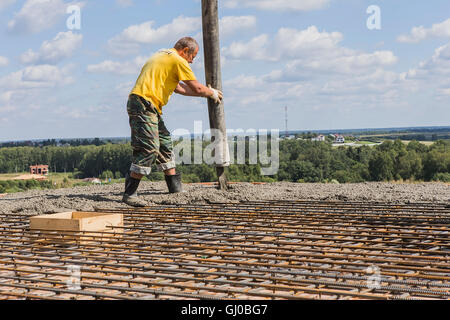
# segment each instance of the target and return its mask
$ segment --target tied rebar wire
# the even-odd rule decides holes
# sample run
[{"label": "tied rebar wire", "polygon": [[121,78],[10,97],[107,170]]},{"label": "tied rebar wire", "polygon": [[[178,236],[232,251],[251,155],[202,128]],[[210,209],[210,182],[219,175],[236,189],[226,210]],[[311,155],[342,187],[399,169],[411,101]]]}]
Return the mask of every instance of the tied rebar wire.
[{"label": "tied rebar wire", "polygon": [[165,205],[136,209],[97,209],[104,213],[120,213],[124,215],[124,226],[101,232],[38,231],[29,229],[29,216],[19,213],[0,215],[0,299],[266,299],[450,299],[450,244],[448,240],[450,209],[446,204],[417,203],[413,204],[393,204],[361,202],[321,201],[258,201],[242,203],[214,203],[206,205]]}]

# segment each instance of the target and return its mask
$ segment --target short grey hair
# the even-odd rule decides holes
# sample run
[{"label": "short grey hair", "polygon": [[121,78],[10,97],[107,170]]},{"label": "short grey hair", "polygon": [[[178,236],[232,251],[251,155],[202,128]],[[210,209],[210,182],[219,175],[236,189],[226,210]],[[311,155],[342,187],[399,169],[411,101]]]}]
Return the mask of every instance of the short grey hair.
[{"label": "short grey hair", "polygon": [[188,48],[190,53],[194,53],[197,48],[199,47],[198,43],[194,38],[190,37],[184,37],[177,41],[177,42],[174,47],[177,50],[182,50],[187,47]]}]

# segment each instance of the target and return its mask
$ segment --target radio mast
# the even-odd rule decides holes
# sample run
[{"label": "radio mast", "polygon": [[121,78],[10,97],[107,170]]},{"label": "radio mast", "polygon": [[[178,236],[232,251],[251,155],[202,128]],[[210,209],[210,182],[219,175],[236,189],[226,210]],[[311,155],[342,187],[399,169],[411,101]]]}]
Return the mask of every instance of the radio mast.
[{"label": "radio mast", "polygon": [[285,106],[285,134],[287,138],[288,135],[288,108],[289,107]]}]

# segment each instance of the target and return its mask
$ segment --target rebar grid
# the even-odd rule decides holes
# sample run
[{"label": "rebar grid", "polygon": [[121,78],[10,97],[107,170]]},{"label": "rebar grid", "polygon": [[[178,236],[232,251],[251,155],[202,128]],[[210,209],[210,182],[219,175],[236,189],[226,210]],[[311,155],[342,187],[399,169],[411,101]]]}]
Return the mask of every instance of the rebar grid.
[{"label": "rebar grid", "polygon": [[29,229],[29,216],[18,213],[0,216],[0,299],[450,299],[450,277],[448,227],[450,220],[450,208],[445,204],[418,203],[405,205],[361,202],[317,201],[260,201],[243,203],[216,203],[205,205],[166,205],[137,209],[98,209],[97,212],[124,213],[124,227],[106,232],[35,231]]}]

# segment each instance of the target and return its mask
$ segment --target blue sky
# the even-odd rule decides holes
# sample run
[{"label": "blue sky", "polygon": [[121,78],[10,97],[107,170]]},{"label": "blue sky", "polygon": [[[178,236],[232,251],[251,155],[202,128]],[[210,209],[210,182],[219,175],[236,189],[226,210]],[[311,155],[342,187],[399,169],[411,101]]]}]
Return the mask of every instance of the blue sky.
[{"label": "blue sky", "polygon": [[[307,130],[450,125],[450,2],[443,0],[426,1],[383,0],[219,0],[222,68],[227,128],[232,129],[284,129],[284,107],[289,106],[289,130]],[[0,0],[0,141],[51,138],[130,136],[126,111],[127,97],[146,59],[159,49],[172,47],[179,38],[188,34],[201,42],[201,0],[91,0],[77,1],[55,0]],[[205,131],[208,123],[207,104],[204,98],[188,98],[174,94],[163,111],[166,124],[171,131],[181,128],[193,131],[195,121],[203,120]],[[69,30],[67,8],[72,5],[80,7],[81,28]],[[366,24],[371,15],[366,12],[372,4],[380,9],[380,29],[369,30]],[[192,66],[199,80],[204,82],[203,50]]]}]

